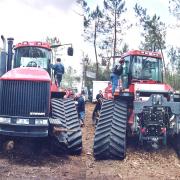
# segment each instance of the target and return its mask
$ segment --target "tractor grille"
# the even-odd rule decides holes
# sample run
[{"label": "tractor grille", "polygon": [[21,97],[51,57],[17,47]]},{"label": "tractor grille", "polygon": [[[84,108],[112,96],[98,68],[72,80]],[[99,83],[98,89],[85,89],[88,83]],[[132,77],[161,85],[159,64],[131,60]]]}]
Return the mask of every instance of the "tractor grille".
[{"label": "tractor grille", "polygon": [[48,116],[49,110],[50,89],[50,83],[48,82],[25,81],[22,80],[1,80],[0,83],[0,115],[13,116],[34,117],[41,117]]}]

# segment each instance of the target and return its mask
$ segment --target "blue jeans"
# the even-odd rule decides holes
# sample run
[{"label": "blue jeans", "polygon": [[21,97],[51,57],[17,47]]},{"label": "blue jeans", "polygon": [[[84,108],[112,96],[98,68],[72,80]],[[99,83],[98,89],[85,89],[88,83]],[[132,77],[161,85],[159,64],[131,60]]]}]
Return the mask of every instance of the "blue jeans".
[{"label": "blue jeans", "polygon": [[78,118],[83,122],[84,122],[85,114],[85,113],[86,112],[82,111],[78,113]]},{"label": "blue jeans", "polygon": [[115,90],[118,85],[119,76],[113,73],[112,72],[110,78],[111,76],[112,85],[112,96],[114,94]]},{"label": "blue jeans", "polygon": [[58,75],[58,73],[55,77],[57,82],[58,87],[60,87],[61,82],[62,78],[62,75]]}]

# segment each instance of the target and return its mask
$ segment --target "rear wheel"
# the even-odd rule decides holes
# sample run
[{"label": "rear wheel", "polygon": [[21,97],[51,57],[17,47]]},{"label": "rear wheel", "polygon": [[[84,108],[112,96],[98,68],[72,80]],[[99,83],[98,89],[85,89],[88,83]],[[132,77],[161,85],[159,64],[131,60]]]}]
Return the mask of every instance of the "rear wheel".
[{"label": "rear wheel", "polygon": [[100,118],[96,129],[94,141],[94,157],[97,159],[124,159],[126,155],[126,136],[127,116],[127,106],[126,102],[109,100],[105,100],[103,103],[100,115]]}]

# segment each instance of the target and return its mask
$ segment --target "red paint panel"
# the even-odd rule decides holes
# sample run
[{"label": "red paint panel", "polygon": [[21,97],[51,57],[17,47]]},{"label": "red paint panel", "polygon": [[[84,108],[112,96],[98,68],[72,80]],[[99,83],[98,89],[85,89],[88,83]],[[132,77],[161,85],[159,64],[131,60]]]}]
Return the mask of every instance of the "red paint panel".
[{"label": "red paint panel", "polygon": [[51,80],[49,75],[48,72],[43,69],[35,67],[24,67],[22,68],[16,68],[9,71],[3,75],[0,79],[3,80],[21,80],[38,81],[46,81],[50,82]]},{"label": "red paint panel", "polygon": [[51,86],[51,92],[58,92],[58,88],[56,84],[54,83],[52,83]]}]

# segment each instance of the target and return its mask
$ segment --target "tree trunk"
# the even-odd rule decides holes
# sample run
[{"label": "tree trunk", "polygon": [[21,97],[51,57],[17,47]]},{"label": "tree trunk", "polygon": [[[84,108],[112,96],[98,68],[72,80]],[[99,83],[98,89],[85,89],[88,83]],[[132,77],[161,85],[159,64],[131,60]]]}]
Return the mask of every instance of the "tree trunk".
[{"label": "tree trunk", "polygon": [[97,22],[95,22],[95,26],[94,35],[94,49],[96,61],[96,80],[100,79],[99,78],[99,67],[97,53],[96,43],[97,31]]},{"label": "tree trunk", "polygon": [[117,37],[116,34],[117,36],[117,14],[115,9],[115,21],[114,24],[115,22],[114,29],[114,42],[113,55],[114,56],[113,59],[113,68],[115,66],[115,62],[116,50],[116,43],[117,39],[116,41]]},{"label": "tree trunk", "polygon": [[166,83],[166,79],[167,77],[165,63],[164,56],[161,45],[159,41],[159,38],[158,41],[160,49],[162,56],[163,65],[164,69],[164,77],[165,75],[164,79]]}]

